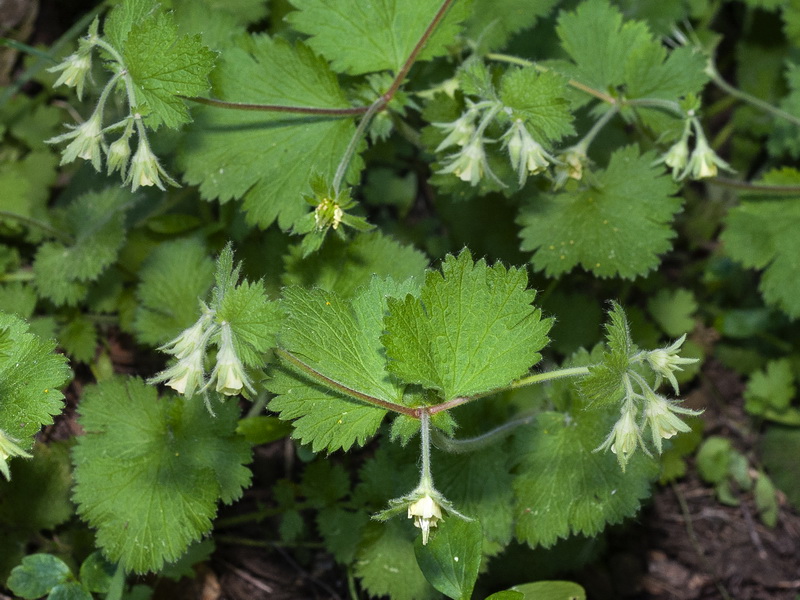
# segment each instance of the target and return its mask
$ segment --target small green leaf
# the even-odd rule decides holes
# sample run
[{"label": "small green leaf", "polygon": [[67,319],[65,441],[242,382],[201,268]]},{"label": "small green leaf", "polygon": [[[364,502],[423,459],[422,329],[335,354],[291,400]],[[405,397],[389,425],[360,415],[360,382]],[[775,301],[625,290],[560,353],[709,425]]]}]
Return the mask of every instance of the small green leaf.
[{"label": "small green leaf", "polygon": [[472,14],[465,24],[465,36],[472,42],[477,43],[476,53],[482,54],[484,50],[490,51],[502,48],[515,33],[533,27],[538,19],[546,17],[558,3],[558,0],[474,0]]},{"label": "small green leaf", "polygon": [[446,518],[439,526],[427,545],[423,545],[420,537],[415,543],[415,554],[420,568],[428,581],[438,590],[450,598],[458,600],[470,600],[481,563],[482,531],[479,521],[467,521],[457,518]]},{"label": "small green leaf", "polygon": [[697,454],[697,463],[698,471],[702,478],[708,483],[717,484],[724,481],[728,477],[731,465],[733,449],[729,440],[718,436],[711,436],[704,441]]},{"label": "small green leaf", "polygon": [[179,558],[192,541],[199,539],[210,530],[219,500],[229,503],[238,498],[250,480],[250,471],[243,465],[251,460],[249,444],[234,434],[238,413],[236,402],[224,402],[215,406],[216,416],[211,416],[202,402],[170,397],[159,399],[154,388],[137,379],[119,379],[106,381],[87,390],[82,401],[79,421],[85,432],[73,450],[75,486],[74,498],[78,505],[78,513],[97,530],[97,543],[111,560],[120,562],[126,570],[138,572],[157,570],[165,563]]},{"label": "small green leaf", "polygon": [[549,341],[546,335],[552,323],[550,319],[542,319],[540,310],[531,305],[536,292],[527,289],[527,273],[521,269],[507,269],[501,264],[489,267],[483,259],[475,263],[466,249],[458,257],[448,256],[442,265],[442,273],[429,271],[419,298],[410,295],[401,300],[389,299],[389,314],[385,321],[386,334],[382,339],[390,359],[389,370],[406,381],[441,391],[445,400],[482,393],[502,386],[523,375],[541,359],[539,351]]},{"label": "small green leaf", "polygon": [[800,509],[800,480],[797,476],[796,456],[800,456],[800,430],[796,427],[791,428],[778,426],[772,426],[764,434],[760,444],[762,459],[771,479],[780,490],[785,493],[789,501],[796,509]]},{"label": "small green leaf", "polygon": [[243,436],[250,445],[260,445],[272,442],[289,436],[292,430],[291,426],[287,423],[274,416],[258,415],[251,417],[247,417],[240,419],[237,426],[236,433]]},{"label": "small green leaf", "polygon": [[572,115],[566,95],[566,79],[554,72],[541,72],[532,66],[519,69],[515,68],[508,70],[501,79],[500,88],[500,96],[503,103],[512,109],[512,118],[519,118],[524,120],[539,143],[557,141],[575,132],[572,123]]},{"label": "small green leaf", "polygon": [[338,506],[333,506],[319,511],[316,521],[319,532],[325,542],[326,549],[332,553],[337,562],[343,565],[348,565],[352,563],[355,557],[364,529],[370,521],[369,517],[364,511],[352,512]]},{"label": "small green leaf", "polygon": [[754,490],[754,497],[757,509],[762,520],[768,527],[774,527],[777,523],[779,508],[775,487],[769,477],[762,473],[759,473],[756,479]]},{"label": "small green leaf", "polygon": [[59,558],[50,554],[34,554],[24,557],[21,564],[13,569],[7,583],[8,587],[17,595],[26,599],[37,599],[49,593],[51,589],[59,584],[67,581],[72,575],[68,566]]},{"label": "small green leaf", "polygon": [[81,565],[79,577],[83,586],[90,592],[105,594],[109,591],[112,579],[117,567],[113,564],[107,561],[101,551],[95,551],[87,557]]},{"label": "small green leaf", "polygon": [[744,394],[746,410],[752,414],[765,416],[769,418],[778,416],[789,409],[790,404],[796,393],[795,378],[792,368],[791,361],[787,358],[770,361],[764,370],[757,371],[750,376]]},{"label": "small green leaf", "polygon": [[681,209],[682,199],[672,196],[676,190],[674,182],[652,163],[655,157],[651,152],[641,155],[635,146],[628,146],[614,151],[606,169],[595,173],[596,185],[584,185],[573,191],[539,194],[521,209],[518,221],[523,227],[520,233],[522,250],[534,252],[530,260],[535,268],[550,277],[569,272],[578,265],[599,277],[617,276],[630,279],[643,275],[659,265],[658,255],[669,250],[674,233],[670,226],[673,217]]},{"label": "small green leaf", "polygon": [[662,289],[648,299],[648,309],[663,331],[671,337],[678,337],[685,333],[691,332],[694,328],[694,315],[698,308],[694,295],[690,290],[680,288],[675,290]]},{"label": "small green leaf", "polygon": [[[485,600],[586,600],[586,593],[582,586],[574,582],[562,581],[540,581],[538,582],[518,585],[514,586],[509,590],[491,595]],[[518,594],[515,596],[510,595],[505,596],[502,594]]]},{"label": "small green leaf", "polygon": [[54,587],[48,596],[47,600],[93,600],[92,594],[88,591],[78,582],[67,582]]}]

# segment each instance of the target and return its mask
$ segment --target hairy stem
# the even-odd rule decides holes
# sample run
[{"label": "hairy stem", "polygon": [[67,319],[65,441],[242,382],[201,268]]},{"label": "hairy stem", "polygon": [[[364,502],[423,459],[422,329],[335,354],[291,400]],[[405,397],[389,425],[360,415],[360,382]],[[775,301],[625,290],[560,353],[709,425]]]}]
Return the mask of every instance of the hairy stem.
[{"label": "hairy stem", "polygon": [[335,108],[307,107],[280,105],[234,102],[211,98],[179,96],[183,99],[205,105],[236,110],[250,111],[281,112],[312,115],[329,116],[354,116],[365,114],[370,108],[370,106],[362,106],[346,108]]},{"label": "hairy stem", "polygon": [[765,101],[750,94],[731,85],[724,80],[717,70],[714,64],[710,61],[706,69],[706,73],[710,76],[712,81],[725,92],[737,98],[742,101],[795,125],[800,127],[800,118],[785,111]]},{"label": "hairy stem", "polygon": [[372,405],[378,406],[382,408],[416,418],[420,418],[420,409],[414,409],[371,396],[353,389],[324,375],[289,352],[283,349],[277,348],[275,351],[276,355],[312,378],[328,387],[335,389],[353,398]]},{"label": "hairy stem", "polygon": [[467,453],[482,449],[506,437],[515,429],[519,426],[531,423],[535,419],[535,415],[530,414],[522,415],[510,420],[487,432],[471,438],[461,439],[452,438],[447,436],[440,431],[435,429],[431,432],[434,445],[441,450],[452,453]]},{"label": "hairy stem", "polygon": [[800,186],[779,186],[763,184],[758,184],[721,177],[715,177],[708,180],[708,183],[728,188],[740,190],[747,192],[753,192],[761,194],[776,195],[800,195]]},{"label": "hairy stem", "polygon": [[0,218],[5,219],[11,219],[17,221],[26,225],[35,227],[44,231],[56,238],[68,244],[74,243],[74,239],[68,234],[54,227],[49,224],[37,219],[12,212],[4,210],[0,210]]},{"label": "hairy stem", "polygon": [[342,183],[346,174],[347,169],[352,159],[356,152],[358,145],[365,136],[371,121],[374,116],[379,110],[385,106],[381,97],[372,104],[362,118],[343,155],[337,167],[333,182],[334,191],[338,194]]}]

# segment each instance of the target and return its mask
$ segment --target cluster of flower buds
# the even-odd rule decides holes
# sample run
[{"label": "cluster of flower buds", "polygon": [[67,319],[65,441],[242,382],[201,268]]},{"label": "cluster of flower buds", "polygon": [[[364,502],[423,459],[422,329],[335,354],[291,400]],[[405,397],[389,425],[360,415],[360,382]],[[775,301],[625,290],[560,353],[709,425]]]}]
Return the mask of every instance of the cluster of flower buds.
[{"label": "cluster of flower buds", "polygon": [[[694,363],[697,359],[684,358],[678,355],[685,338],[685,334],[669,347],[640,353],[631,358],[632,362],[643,362],[649,366],[656,375],[655,385],[651,387],[643,377],[631,369],[623,377],[623,385],[626,393],[621,406],[621,415],[605,440],[596,450],[612,450],[623,470],[638,447],[650,455],[643,439],[644,430],[649,428],[654,446],[659,454],[662,452],[662,440],[671,438],[680,432],[688,432],[690,428],[678,415],[698,415],[700,412],[682,407],[676,401],[672,401],[656,393],[653,388],[658,388],[664,379],[668,380],[677,395],[679,387],[674,373],[682,370],[682,365]],[[639,392],[634,391],[634,385],[638,388]]]},{"label": "cluster of flower buds", "polygon": [[[503,185],[490,169],[485,148],[486,143],[495,141],[484,136],[487,127],[500,114],[509,112],[500,103],[489,101],[474,103],[468,101],[468,109],[459,118],[451,122],[432,124],[447,134],[443,141],[436,147],[437,152],[453,147],[461,148],[450,156],[438,173],[444,174],[451,173],[474,187],[487,175]],[[519,186],[524,185],[528,176],[544,172],[551,163],[557,163],[556,159],[547,152],[541,144],[534,139],[521,119],[515,119],[509,128],[500,138],[507,152],[512,167],[518,176]]]},{"label": "cluster of flower buds", "polygon": [[[658,161],[667,165],[672,171],[673,179],[682,180],[688,177],[695,180],[717,176],[719,169],[731,171],[731,167],[713,151],[709,144],[698,119],[692,115],[686,122],[682,136],[676,143],[672,145]],[[692,134],[692,129],[696,138],[694,148],[690,154],[689,139]]]},{"label": "cluster of flower buds", "polygon": [[10,471],[7,461],[13,457],[17,457],[32,458],[32,455],[22,449],[14,439],[7,435],[4,431],[0,430],[0,471],[8,481],[11,479]]},{"label": "cluster of flower buds", "polygon": [[[191,398],[197,393],[206,393],[213,385],[218,393],[228,396],[240,395],[245,388],[253,394],[255,391],[236,352],[230,324],[224,321],[216,323],[214,311],[203,305],[203,313],[197,322],[159,349],[174,356],[177,362],[150,380],[149,383],[159,383],[164,382],[179,393]],[[205,377],[205,358],[207,346],[213,340],[218,346],[215,365],[207,381]]]},{"label": "cluster of flower buds", "polygon": [[[177,186],[177,182],[166,173],[151,149],[141,115],[133,110],[135,99],[133,95],[133,84],[118,52],[97,34],[97,22],[95,22],[86,38],[79,41],[79,50],[66,58],[63,62],[48,70],[62,73],[54,85],[65,85],[76,88],[77,96],[82,99],[85,82],[91,71],[93,50],[98,47],[107,51],[113,58],[113,74],[102,91],[92,115],[81,125],[69,126],[70,131],[46,140],[46,143],[55,144],[70,141],[62,153],[61,165],[72,162],[77,158],[88,160],[97,171],[102,171],[102,158],[105,153],[108,173],[119,171],[125,183],[134,191],[140,187],[153,186],[165,190],[165,184]],[[121,80],[125,82],[131,114],[119,121],[104,127],[103,122],[105,107],[108,99]],[[131,159],[130,140],[134,133],[134,126],[138,137],[137,150]],[[109,145],[106,140],[106,135],[121,129],[123,134]]]}]

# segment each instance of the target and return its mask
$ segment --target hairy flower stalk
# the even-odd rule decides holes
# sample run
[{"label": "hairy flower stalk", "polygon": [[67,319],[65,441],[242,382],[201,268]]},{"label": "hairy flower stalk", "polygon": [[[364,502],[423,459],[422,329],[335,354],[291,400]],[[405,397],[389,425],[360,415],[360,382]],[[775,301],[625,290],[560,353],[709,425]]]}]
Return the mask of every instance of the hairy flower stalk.
[{"label": "hairy flower stalk", "polygon": [[0,430],[0,471],[9,482],[11,478],[10,470],[8,464],[8,460],[13,457],[33,458],[31,454],[23,450],[12,437],[8,436],[4,431]]}]

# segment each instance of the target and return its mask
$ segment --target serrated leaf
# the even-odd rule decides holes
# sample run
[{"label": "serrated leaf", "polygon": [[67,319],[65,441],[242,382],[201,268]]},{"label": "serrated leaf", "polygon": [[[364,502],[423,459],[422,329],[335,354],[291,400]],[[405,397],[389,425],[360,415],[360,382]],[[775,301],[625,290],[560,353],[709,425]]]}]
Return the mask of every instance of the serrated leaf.
[{"label": "serrated leaf", "polygon": [[321,509],[317,515],[317,527],[325,543],[326,548],[333,555],[337,562],[343,565],[348,565],[352,563],[364,530],[370,519],[364,511],[352,512],[338,506]]},{"label": "serrated leaf", "polygon": [[[441,0],[382,0],[366,3],[359,0],[340,0],[334,3],[323,0],[291,0],[299,11],[290,13],[289,20],[297,30],[311,36],[308,43],[317,52],[329,60],[336,71],[353,75],[385,70],[398,71],[405,62],[442,5]],[[450,9],[420,53],[418,60],[427,60],[446,53],[448,45],[452,45],[459,30],[458,23],[468,16],[469,2],[456,2]]]},{"label": "serrated leaf", "polygon": [[0,410],[0,431],[17,440],[23,450],[31,449],[33,436],[44,425],[53,424],[53,416],[61,412],[63,404],[63,394],[58,390],[68,379],[70,372],[63,355],[55,354],[53,342],[43,340],[28,332],[28,325],[17,317],[0,312]]},{"label": "serrated leaf", "polygon": [[689,48],[676,49],[668,56],[665,47],[652,36],[646,24],[638,21],[624,21],[621,12],[605,0],[589,0],[580,4],[574,12],[562,13],[558,22],[557,31],[564,49],[574,61],[574,69],[569,69],[569,74],[585,84],[604,92],[616,89],[624,92],[626,98],[639,98],[643,97],[673,99],[692,93],[698,94],[707,80],[704,70],[707,61],[702,54]]},{"label": "serrated leaf", "polygon": [[382,339],[390,359],[389,370],[403,380],[439,390],[445,399],[482,393],[505,385],[528,371],[541,357],[538,351],[546,345],[551,319],[541,320],[541,311],[531,306],[536,292],[527,289],[527,273],[521,269],[507,269],[499,263],[489,268],[483,259],[474,264],[470,253],[464,249],[458,257],[448,256],[442,265],[442,273],[429,271],[419,297],[407,296],[403,299],[389,299],[389,314],[385,321],[386,334]]},{"label": "serrated leaf", "polygon": [[284,284],[308,287],[316,286],[329,291],[333,291],[344,297],[351,297],[358,288],[368,284],[373,275],[384,277],[390,276],[397,281],[404,281],[410,277],[421,278],[428,263],[425,255],[411,246],[405,246],[378,231],[367,233],[360,233],[348,242],[332,236],[320,251],[306,258],[302,258],[302,252],[299,246],[292,247],[284,259],[286,269],[283,279]]},{"label": "serrated leaf", "polygon": [[470,600],[482,559],[481,550],[482,534],[480,522],[468,521],[456,518],[450,518],[441,523],[427,545],[423,545],[419,537],[415,543],[415,554],[420,568],[428,581],[438,590],[450,598],[458,600]]},{"label": "serrated leaf", "polygon": [[431,600],[440,597],[426,580],[419,567],[415,556],[413,540],[416,536],[412,526],[400,519],[393,519],[383,523],[369,523],[356,559],[354,570],[362,585],[372,596],[390,595],[393,600]]},{"label": "serrated leaf", "polygon": [[191,120],[183,96],[187,97],[203,95],[209,90],[208,76],[214,65],[215,54],[202,44],[200,36],[180,35],[172,15],[164,12],[159,5],[151,0],[126,0],[111,12],[106,23],[104,32],[123,57],[125,67],[132,79],[137,101],[141,105],[133,108],[146,116],[149,125],[155,128],[162,123],[168,127],[175,128]]},{"label": "serrated leaf", "polygon": [[75,361],[87,363],[91,361],[94,357],[97,344],[97,331],[93,322],[82,315],[78,314],[73,317],[69,321],[59,332],[59,342],[64,349]]},{"label": "serrated leaf", "polygon": [[500,96],[503,103],[512,109],[512,118],[522,118],[538,142],[543,143],[559,140],[566,136],[574,133],[572,122],[573,117],[566,96],[566,80],[559,74],[552,72],[539,72],[534,66],[519,69],[515,68],[509,69],[503,76],[500,83]]},{"label": "serrated leaf", "polygon": [[[800,227],[800,196],[759,196],[755,194],[742,198],[740,204],[729,211],[725,221],[725,229],[720,237],[728,254],[735,260],[750,268],[763,269],[759,289],[767,303],[776,306],[793,318],[800,316],[800,280],[797,276],[797,258],[800,254],[800,237],[796,233]],[[765,174],[762,183],[769,185],[797,186],[800,182],[800,172],[789,167]]]},{"label": "serrated leaf", "polygon": [[320,508],[334,504],[340,499],[347,495],[350,489],[350,482],[349,475],[341,465],[332,465],[329,461],[319,460],[308,465],[303,474],[301,489],[307,500],[313,507]]},{"label": "serrated leaf", "polygon": [[264,365],[263,354],[275,346],[275,338],[281,322],[282,313],[279,304],[267,298],[262,281],[251,283],[245,280],[225,294],[217,311],[216,318],[218,322],[226,322],[230,324],[235,349],[240,361],[249,366],[260,367]]},{"label": "serrated leaf", "polygon": [[[352,390],[394,403],[403,403],[403,386],[389,376],[380,341],[387,296],[404,295],[414,288],[410,281],[403,284],[376,278],[350,302],[331,292],[290,287],[284,291],[284,306],[287,315],[280,337],[280,345],[323,376]],[[303,374],[287,369],[279,369],[267,386],[277,396],[270,403],[270,409],[280,413],[281,419],[296,419],[294,436],[304,443],[312,442],[312,449],[316,452],[324,448],[333,451],[339,448],[347,449],[354,443],[363,444],[377,429],[387,410],[354,399]]]},{"label": "serrated leaf", "polygon": [[23,598],[33,600],[48,594],[52,588],[68,579],[72,575],[68,566],[59,558],[50,554],[33,554],[23,558],[22,563],[13,569],[7,583],[8,587],[17,595]]},{"label": "serrated leaf", "polygon": [[650,480],[657,475],[658,465],[643,453],[635,453],[623,474],[613,453],[594,451],[611,429],[620,413],[615,406],[600,410],[577,410],[568,415],[552,412],[540,412],[533,427],[522,427],[515,436],[516,448],[520,461],[514,485],[516,500],[516,537],[532,546],[552,546],[557,540],[573,534],[596,535],[608,525],[618,523],[637,512],[643,499],[650,494]]},{"label": "serrated leaf", "polygon": [[[331,180],[354,131],[352,118],[309,116],[203,107],[195,112],[195,123],[190,130],[182,154],[186,182],[200,186],[201,197],[226,202],[234,198],[242,198],[248,222],[265,228],[276,220],[282,229],[287,229],[309,209],[302,195],[310,192],[309,181],[312,173]],[[349,104],[334,75],[323,61],[303,44],[292,45],[280,39],[274,41],[264,35],[252,37],[251,49],[235,48],[226,51],[214,80],[215,95],[230,101],[307,107],[348,108]],[[355,178],[363,163],[357,156],[351,163],[349,178]]]},{"label": "serrated leaf", "polygon": [[655,156],[650,153],[640,155],[636,147],[628,146],[614,152],[606,169],[596,172],[597,185],[559,193],[541,194],[521,209],[518,221],[523,227],[520,232],[522,251],[533,251],[531,263],[550,278],[568,272],[578,265],[600,277],[617,276],[630,279],[643,275],[659,265],[658,255],[669,250],[674,233],[669,224],[681,208],[682,200],[672,196],[676,190],[675,184],[661,169],[652,165]]},{"label": "serrated leaf", "polygon": [[776,486],[785,493],[789,501],[796,509],[800,509],[800,480],[796,474],[796,458],[800,452],[800,430],[796,427],[791,428],[787,427],[773,426],[766,431],[760,442],[761,453],[765,466]]},{"label": "serrated leaf", "polygon": [[89,192],[79,197],[66,208],[60,218],[62,229],[74,238],[73,243],[47,242],[39,247],[33,265],[36,286],[39,294],[59,304],[74,304],[83,297],[86,291],[85,283],[97,280],[104,270],[115,261],[125,240],[125,213],[131,202],[131,194],[122,188],[108,188],[99,192]]},{"label": "serrated leaf", "polygon": [[214,265],[201,241],[192,238],[163,243],[156,248],[141,267],[140,282],[136,292],[138,303],[134,324],[138,338],[143,342],[155,345],[166,342],[196,321],[200,311],[199,300],[205,297],[211,287]]},{"label": "serrated leaf", "polygon": [[88,389],[81,403],[79,422],[85,431],[73,450],[75,485],[74,498],[78,505],[78,512],[97,532],[97,543],[109,558],[130,571],[142,572],[159,570],[163,564],[178,559],[190,544],[210,531],[219,500],[229,503],[238,498],[250,480],[250,471],[244,466],[251,458],[249,445],[234,433],[239,409],[233,401],[215,405],[216,416],[211,415],[202,402],[172,397],[158,399],[156,389],[137,379],[112,379]]},{"label": "serrated leaf", "polygon": [[[783,119],[775,119],[767,146],[772,156],[779,156],[784,151],[794,158],[800,157],[800,133],[798,133],[798,126]],[[800,114],[800,64],[787,61],[786,78],[790,91],[780,102],[780,108],[789,114],[794,115]],[[797,18],[800,23],[800,10],[795,6]]]},{"label": "serrated leaf", "polygon": [[785,358],[768,362],[765,369],[754,372],[749,379],[744,394],[746,410],[752,414],[769,417],[778,416],[789,408],[791,401],[796,395],[797,390],[794,384],[795,378],[790,360]]},{"label": "serrated leaf", "polygon": [[534,26],[537,20],[547,16],[559,0],[473,0],[472,16],[465,23],[465,37],[478,43],[478,49],[489,51],[502,48],[513,34]]}]

